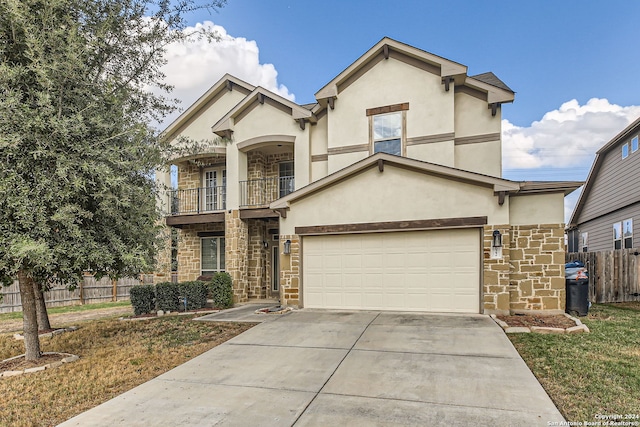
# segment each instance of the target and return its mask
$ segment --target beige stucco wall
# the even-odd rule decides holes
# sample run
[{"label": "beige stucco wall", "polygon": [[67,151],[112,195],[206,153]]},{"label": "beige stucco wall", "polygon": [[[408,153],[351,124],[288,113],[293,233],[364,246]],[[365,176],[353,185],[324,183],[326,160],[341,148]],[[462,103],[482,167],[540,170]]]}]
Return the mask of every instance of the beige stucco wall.
[{"label": "beige stucco wall", "polygon": [[[353,145],[367,144],[369,140],[369,120],[365,113],[367,109],[408,102],[410,106],[407,112],[407,138],[454,132],[454,98],[453,91],[445,92],[440,77],[397,60],[391,58],[377,63],[373,68],[341,92],[336,100],[335,109],[328,112],[328,147],[332,148]],[[328,173],[332,173],[345,166],[344,155],[329,157]]]},{"label": "beige stucco wall", "polygon": [[398,168],[387,164],[382,173],[376,168],[371,168],[345,181],[324,190],[318,198],[318,194],[296,201],[286,218],[281,219],[281,234],[295,234],[295,226],[377,222],[419,219],[429,219],[480,216],[488,216],[489,223],[509,223],[509,205],[508,200],[500,207],[492,188],[470,184]]},{"label": "beige stucco wall", "polygon": [[524,196],[510,197],[510,221],[512,225],[547,224],[564,223],[564,195],[561,193],[552,194],[528,195]]},{"label": "beige stucco wall", "polygon": [[455,155],[456,161],[454,167],[458,168],[497,177],[501,177],[502,173],[501,168],[501,144],[499,140],[489,142],[458,145],[455,146]]},{"label": "beige stucco wall", "polygon": [[[461,138],[478,135],[501,134],[501,109],[497,108],[497,113],[493,117],[487,102],[467,94],[459,92],[455,94],[455,138]],[[456,161],[455,167],[476,172],[498,177],[502,177],[501,143],[499,139],[494,142],[458,145],[455,149]]]},{"label": "beige stucco wall", "polygon": [[418,159],[429,162],[443,165],[451,167],[455,167],[455,158],[454,141],[452,141],[425,144],[408,146],[407,149],[407,157]]},{"label": "beige stucco wall", "polygon": [[190,120],[177,130],[175,135],[189,138],[196,141],[211,140],[218,136],[212,133],[211,128],[216,122],[226,114],[246,96],[242,93],[236,90],[230,91],[223,87],[224,94],[219,97],[215,102],[211,101],[203,106]]}]

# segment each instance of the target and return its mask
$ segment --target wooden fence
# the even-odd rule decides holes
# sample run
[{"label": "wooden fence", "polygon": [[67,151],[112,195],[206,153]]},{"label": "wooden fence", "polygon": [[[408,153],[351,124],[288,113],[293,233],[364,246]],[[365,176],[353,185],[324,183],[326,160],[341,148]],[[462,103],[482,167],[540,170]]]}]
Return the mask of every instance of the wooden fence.
[{"label": "wooden fence", "polygon": [[[47,307],[52,307],[113,301],[129,300],[129,291],[132,286],[142,283],[153,283],[153,275],[143,275],[142,280],[131,278],[122,278],[116,281],[105,277],[98,281],[92,276],[85,276],[83,281],[78,288],[73,291],[69,291],[65,286],[57,286],[45,293],[45,298]],[[1,288],[0,291],[2,298],[0,302],[0,313],[18,311],[22,311],[21,300],[17,279],[11,286]]]},{"label": "wooden fence", "polygon": [[640,301],[639,263],[640,252],[634,249],[618,250],[566,254],[566,262],[577,260],[584,263],[589,275],[589,298],[591,302],[598,303],[634,301]]}]

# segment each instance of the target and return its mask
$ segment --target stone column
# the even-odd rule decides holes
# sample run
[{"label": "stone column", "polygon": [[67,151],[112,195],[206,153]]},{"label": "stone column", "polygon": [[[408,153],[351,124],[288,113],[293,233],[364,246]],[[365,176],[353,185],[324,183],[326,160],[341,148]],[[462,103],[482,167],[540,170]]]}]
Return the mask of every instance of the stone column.
[{"label": "stone column", "polygon": [[248,248],[249,232],[247,222],[240,219],[240,214],[239,210],[234,210],[225,212],[225,269],[231,276],[233,282],[234,296],[234,302],[243,302],[248,300]]},{"label": "stone column", "polygon": [[[300,236],[296,235],[280,235],[280,295],[281,305],[288,306],[298,307],[300,303],[299,285],[300,281]],[[284,254],[284,244],[287,240],[291,240],[291,254]]]},{"label": "stone column", "polygon": [[[483,292],[484,314],[509,314],[510,306],[510,225],[488,225],[484,227],[483,246]],[[498,259],[491,259],[491,248],[494,230],[498,230],[502,236],[502,258]]]}]

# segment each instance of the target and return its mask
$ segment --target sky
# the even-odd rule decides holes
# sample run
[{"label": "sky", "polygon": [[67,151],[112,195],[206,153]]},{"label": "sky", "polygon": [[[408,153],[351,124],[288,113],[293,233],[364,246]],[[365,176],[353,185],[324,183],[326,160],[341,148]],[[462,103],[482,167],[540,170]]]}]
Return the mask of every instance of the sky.
[{"label": "sky", "polygon": [[[173,96],[181,100],[181,109],[186,109],[226,72],[255,85],[260,85],[300,104],[315,102],[313,94],[385,36],[468,66],[469,76],[491,71],[516,92],[515,102],[502,106],[503,178],[517,180],[561,180],[582,181],[586,179],[596,151],[640,115],[640,2],[633,0],[562,0],[461,0],[453,2],[431,1],[324,0],[320,1],[246,0],[228,0],[228,4],[214,13],[195,12],[188,16],[190,26],[212,26],[221,39],[211,44],[201,40],[168,47],[166,71],[167,82],[175,86]],[[565,199],[565,219],[569,217],[579,193],[575,192]]]}]

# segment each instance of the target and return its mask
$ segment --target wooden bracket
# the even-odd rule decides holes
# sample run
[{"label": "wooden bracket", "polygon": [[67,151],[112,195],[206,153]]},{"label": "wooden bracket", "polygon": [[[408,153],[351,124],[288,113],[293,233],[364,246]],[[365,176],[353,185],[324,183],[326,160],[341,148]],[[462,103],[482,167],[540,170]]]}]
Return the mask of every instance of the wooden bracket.
[{"label": "wooden bracket", "polygon": [[261,93],[258,93],[258,100],[260,104],[264,104],[265,100],[265,95]]},{"label": "wooden bracket", "polygon": [[492,116],[496,116],[497,112],[497,109],[499,105],[499,103],[492,103],[487,107],[491,109]]},{"label": "wooden bracket", "polygon": [[382,159],[378,159],[378,168],[380,172],[383,172],[384,170],[384,160]]},{"label": "wooden bracket", "polygon": [[227,80],[226,84],[226,88],[230,91],[232,91],[233,87],[233,83],[234,82]]},{"label": "wooden bracket", "polygon": [[450,83],[454,81],[453,77],[449,76],[447,76],[442,78],[442,82],[445,86],[445,91],[447,91],[447,93],[450,89]]},{"label": "wooden bracket", "polygon": [[504,203],[507,192],[505,191],[502,191],[498,192],[498,203],[501,207]]},{"label": "wooden bracket", "polygon": [[298,122],[301,130],[305,130],[305,120],[301,118],[302,119],[298,119]]},{"label": "wooden bracket", "polygon": [[328,98],[328,104],[332,111],[335,107],[335,99],[333,97],[329,97],[331,98]]},{"label": "wooden bracket", "polygon": [[388,59],[389,57],[389,46],[385,44],[383,47],[383,54],[385,59]]},{"label": "wooden bracket", "polygon": [[287,209],[285,208],[280,208],[276,209],[273,209],[273,211],[279,214],[281,218],[287,218]]}]

